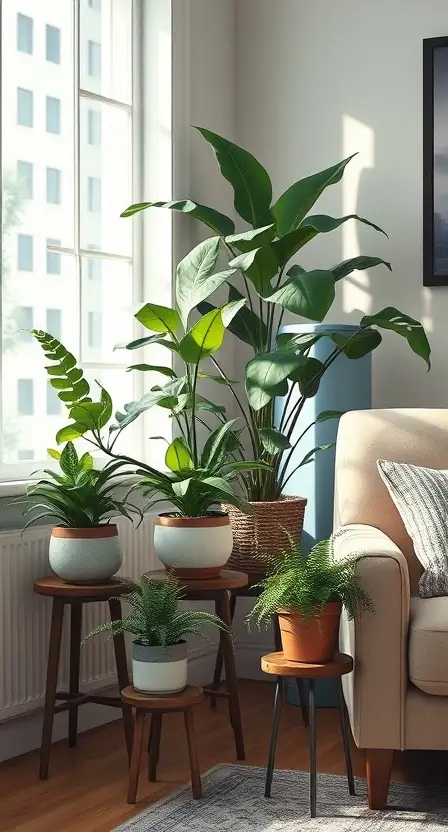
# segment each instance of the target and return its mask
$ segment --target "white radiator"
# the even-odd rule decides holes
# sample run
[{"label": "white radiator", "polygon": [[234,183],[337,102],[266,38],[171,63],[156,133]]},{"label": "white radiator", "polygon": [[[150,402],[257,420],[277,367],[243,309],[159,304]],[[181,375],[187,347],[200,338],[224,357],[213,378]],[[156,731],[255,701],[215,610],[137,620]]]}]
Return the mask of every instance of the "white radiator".
[{"label": "white radiator", "polygon": [[[40,708],[44,697],[51,608],[51,599],[35,595],[32,581],[49,573],[48,558],[48,543],[50,531],[47,527],[25,532],[22,540],[20,531],[0,532],[0,721]],[[118,522],[124,559],[120,575],[138,580],[142,573],[155,567],[155,557],[153,551],[153,516],[148,515],[136,531],[131,523],[121,518]],[[114,683],[116,679],[112,644],[101,635],[87,641],[81,648],[81,690],[94,690]],[[84,604],[83,634],[109,618],[107,603]],[[59,686],[63,689],[68,687],[68,638],[69,608],[67,604],[65,615],[63,641],[61,651]]]}]

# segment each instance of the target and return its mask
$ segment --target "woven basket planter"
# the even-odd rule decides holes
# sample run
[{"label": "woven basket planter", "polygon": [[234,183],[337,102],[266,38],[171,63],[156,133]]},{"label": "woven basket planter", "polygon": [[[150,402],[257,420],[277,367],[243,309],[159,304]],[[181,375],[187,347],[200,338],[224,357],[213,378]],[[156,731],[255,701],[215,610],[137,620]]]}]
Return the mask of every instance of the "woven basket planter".
[{"label": "woven basket planter", "polygon": [[306,498],[286,496],[275,502],[251,502],[252,513],[247,515],[236,508],[227,504],[222,504],[223,511],[227,512],[231,521],[234,543],[232,554],[226,567],[240,570],[249,574],[259,574],[264,572],[266,567],[266,556],[279,555],[288,544],[288,533],[299,539],[303,529],[305,509],[307,502]]}]

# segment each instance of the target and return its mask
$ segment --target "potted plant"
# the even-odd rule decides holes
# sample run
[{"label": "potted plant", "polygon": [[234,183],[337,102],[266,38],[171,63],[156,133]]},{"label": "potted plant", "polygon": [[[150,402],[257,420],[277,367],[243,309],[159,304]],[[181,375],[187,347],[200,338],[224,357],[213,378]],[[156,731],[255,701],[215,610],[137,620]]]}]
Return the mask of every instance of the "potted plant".
[{"label": "potted plant", "polygon": [[[223,501],[242,512],[251,510],[245,498],[245,482],[241,475],[249,470],[267,470],[267,462],[245,461],[236,420],[226,420],[224,408],[199,393],[199,383],[205,379],[211,384],[222,383],[221,375],[213,377],[202,369],[204,360],[213,356],[222,345],[226,329],[245,302],[242,298],[205,314],[194,324],[191,320],[191,313],[199,301],[226,279],[228,272],[215,272],[220,241],[211,240],[197,246],[179,265],[177,275],[177,307],[173,309],[150,303],[145,304],[135,315],[137,321],[152,334],[124,346],[131,351],[157,343],[176,356],[177,373],[170,365],[134,364],[129,368],[137,372],[157,372],[165,380],[154,386],[138,401],[129,403],[112,418],[112,400],[102,386],[99,402],[93,402],[90,387],[75,359],[58,340],[47,333],[33,330],[33,334],[52,363],[46,368],[52,385],[68,409],[72,422],[57,433],[57,441],[72,440],[86,435],[97,448],[119,462],[133,466],[139,478],[139,485],[149,500],[143,511],[168,501],[175,509],[163,513],[156,519],[154,541],[156,555],[168,568],[173,568],[183,577],[207,578],[218,574],[231,556],[233,541],[228,513],[219,509]],[[179,435],[169,444],[165,456],[166,470],[160,471],[147,463],[116,452],[115,445],[122,431],[143,413],[157,405],[168,410]],[[210,416],[219,422],[214,430],[204,417]],[[207,438],[201,441],[199,425]]]},{"label": "potted plant", "polygon": [[[302,497],[282,499],[285,485],[298,468],[313,461],[316,449],[300,458],[300,444],[308,425],[297,428],[306,399],[315,394],[326,371],[341,354],[355,360],[376,349],[382,341],[380,330],[390,330],[404,337],[413,351],[429,365],[430,348],[423,328],[419,322],[391,306],[362,318],[357,331],[349,336],[336,332],[301,334],[279,332],[285,313],[300,320],[324,321],[332,306],[339,281],[357,270],[369,269],[381,264],[390,269],[390,264],[380,257],[359,255],[329,268],[306,269],[289,261],[315,238],[338,229],[344,222],[355,221],[382,232],[378,226],[357,215],[334,217],[309,213],[325,189],[341,180],[351,156],[331,167],[296,182],[274,201],[270,175],[251,153],[209,130],[198,128],[215,153],[223,177],[233,188],[235,210],[245,227],[237,230],[232,219],[213,209],[188,199],[174,202],[144,202],[130,206],[122,215],[127,217],[151,207],[164,208],[189,214],[213,231],[212,243],[228,255],[228,269],[220,274],[227,284],[230,302],[247,301],[234,314],[228,328],[250,350],[245,372],[246,402],[235,392],[235,400],[244,420],[253,458],[267,463],[267,468],[246,471],[243,476],[247,497],[252,506],[251,514],[243,514],[238,507],[229,507],[234,533],[234,556],[246,570],[260,572],[260,555],[282,550],[287,542],[287,531],[299,536],[306,500]],[[322,336],[331,339],[333,347],[326,361],[318,361],[311,353],[313,346]],[[204,284],[199,306],[200,314],[211,313],[216,308],[206,301],[205,292],[217,288],[210,282]],[[283,415],[277,420],[274,405],[276,397],[284,397]],[[227,375],[213,355],[216,372],[227,382]],[[341,414],[328,411],[319,415],[318,420],[336,418]],[[179,274],[177,292],[183,292],[184,274]]]},{"label": "potted plant", "polygon": [[108,621],[92,630],[86,638],[102,632],[111,632],[113,636],[129,633],[133,636],[132,659],[133,681],[134,687],[141,692],[154,695],[174,694],[183,690],[187,683],[187,646],[184,636],[192,634],[204,637],[203,628],[211,624],[223,630],[227,628],[218,616],[197,610],[178,610],[178,604],[182,597],[182,590],[174,576],[168,573],[164,580],[154,580],[144,579],[121,598],[130,605],[131,611],[127,616],[117,621]]},{"label": "potted plant", "polygon": [[127,501],[133,485],[122,498],[116,494],[117,484],[123,481],[123,464],[120,460],[109,463],[100,470],[95,468],[92,456],[86,452],[79,458],[73,443],[69,440],[61,453],[52,449],[48,453],[59,461],[60,472],[43,471],[46,476],[28,486],[25,496],[12,501],[25,506],[23,515],[29,517],[24,529],[39,520],[53,518],[59,523],[52,528],[49,547],[49,560],[52,570],[64,580],[73,583],[94,583],[106,581],[116,574],[122,563],[122,556],[116,524],[110,521],[111,516],[122,515],[132,520],[132,515],[142,516],[140,509]]},{"label": "potted plant", "polygon": [[333,538],[321,541],[313,547],[308,557],[304,556],[299,542],[290,536],[289,545],[280,556],[271,557],[268,574],[261,582],[262,591],[255,603],[248,618],[249,623],[253,620],[259,627],[269,624],[273,615],[278,615],[284,655],[287,660],[308,663],[322,663],[331,660],[335,652],[341,610],[343,605],[350,620],[361,610],[373,611],[371,599],[361,585],[356,570],[357,558],[353,556],[335,560],[333,552]]}]

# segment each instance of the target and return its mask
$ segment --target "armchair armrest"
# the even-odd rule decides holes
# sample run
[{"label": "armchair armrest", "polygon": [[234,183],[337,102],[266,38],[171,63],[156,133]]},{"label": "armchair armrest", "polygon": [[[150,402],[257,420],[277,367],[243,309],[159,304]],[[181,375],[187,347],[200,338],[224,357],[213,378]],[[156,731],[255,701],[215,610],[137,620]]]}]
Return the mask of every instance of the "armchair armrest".
[{"label": "armchair armrest", "polygon": [[374,613],[361,613],[355,621],[348,621],[345,612],[342,617],[340,631],[340,648],[354,658],[354,671],[344,681],[344,691],[354,738],[358,748],[381,749],[403,749],[404,742],[405,695],[408,681],[407,646],[410,610],[410,586],[407,562],[403,554],[387,535],[375,528],[367,525],[349,525],[338,530],[334,542],[335,557],[339,558],[349,555],[360,555],[357,570],[363,586],[370,595],[375,609]]}]

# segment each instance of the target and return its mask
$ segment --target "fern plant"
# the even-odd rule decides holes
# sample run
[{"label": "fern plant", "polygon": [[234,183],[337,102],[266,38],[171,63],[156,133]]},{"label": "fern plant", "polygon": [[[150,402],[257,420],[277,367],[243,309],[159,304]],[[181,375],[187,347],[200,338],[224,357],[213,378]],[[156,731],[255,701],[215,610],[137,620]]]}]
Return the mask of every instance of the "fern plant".
[{"label": "fern plant", "polygon": [[137,642],[144,645],[166,647],[177,644],[187,635],[196,635],[206,638],[203,632],[204,627],[211,624],[222,630],[228,631],[227,627],[218,616],[198,610],[179,610],[178,605],[183,596],[183,590],[174,576],[168,573],[166,578],[160,581],[145,579],[133,585],[132,590],[121,598],[132,608],[128,616],[116,621],[108,621],[92,629],[86,638],[108,631],[114,636],[130,633]]},{"label": "fern plant", "polygon": [[333,537],[319,542],[313,547],[308,557],[304,555],[300,543],[290,536],[290,546],[280,555],[270,559],[267,576],[257,585],[263,589],[248,617],[248,623],[255,622],[258,627],[269,624],[272,616],[282,610],[297,613],[306,618],[319,616],[329,601],[341,601],[347,612],[349,619],[354,618],[359,610],[374,611],[370,597],[360,584],[359,577],[356,573],[357,556],[352,556],[336,560],[334,556]]}]

